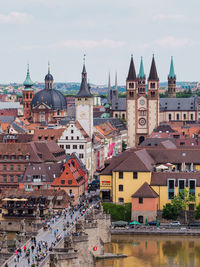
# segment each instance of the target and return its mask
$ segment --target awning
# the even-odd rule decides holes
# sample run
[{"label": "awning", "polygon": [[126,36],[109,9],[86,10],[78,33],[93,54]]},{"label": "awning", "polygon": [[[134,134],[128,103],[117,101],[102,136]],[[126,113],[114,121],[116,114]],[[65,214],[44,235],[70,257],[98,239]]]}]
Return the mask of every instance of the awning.
[{"label": "awning", "polygon": [[57,196],[57,200],[62,200],[63,198],[63,196]]},{"label": "awning", "polygon": [[53,196],[48,196],[47,199],[49,200],[51,200],[55,197]]}]

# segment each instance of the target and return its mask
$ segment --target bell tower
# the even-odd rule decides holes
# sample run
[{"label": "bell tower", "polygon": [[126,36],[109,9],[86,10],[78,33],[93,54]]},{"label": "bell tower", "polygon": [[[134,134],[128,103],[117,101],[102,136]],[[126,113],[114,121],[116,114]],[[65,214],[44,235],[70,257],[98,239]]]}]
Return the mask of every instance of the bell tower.
[{"label": "bell tower", "polygon": [[133,56],[131,56],[130,67],[129,65],[129,70],[126,82],[126,115],[128,134],[128,147],[132,147],[135,146],[136,132],[136,104],[138,88],[138,83],[136,75],[134,63],[133,58]]},{"label": "bell tower", "polygon": [[33,83],[30,77],[29,66],[29,64],[27,64],[27,73],[26,78],[23,84],[24,85],[23,94],[23,109],[24,117],[27,119],[29,119],[31,115],[31,102],[33,98],[34,94],[34,91],[32,87],[33,85]]},{"label": "bell tower", "polygon": [[156,128],[159,124],[159,80],[158,76],[155,62],[154,55],[153,55],[148,82],[148,134],[151,134],[155,127]]},{"label": "bell tower", "polygon": [[170,72],[169,70],[168,81],[168,98],[176,98],[176,76],[174,71],[173,58],[174,57],[171,57]]},{"label": "bell tower", "polygon": [[85,62],[84,61],[82,75],[82,79],[79,92],[78,93],[76,96],[75,100],[76,120],[78,120],[81,125],[88,135],[92,138],[93,136],[93,95],[92,95],[88,86],[87,79],[87,74],[85,66]]}]

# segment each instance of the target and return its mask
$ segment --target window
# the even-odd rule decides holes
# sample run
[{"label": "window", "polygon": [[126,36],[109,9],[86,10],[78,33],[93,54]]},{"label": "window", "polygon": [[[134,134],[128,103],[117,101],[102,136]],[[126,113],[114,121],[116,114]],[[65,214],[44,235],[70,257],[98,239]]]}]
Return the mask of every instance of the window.
[{"label": "window", "polygon": [[169,122],[172,118],[171,114],[170,113],[169,116]]},{"label": "window", "polygon": [[8,158],[8,156],[6,155],[4,155],[4,160],[7,160]]},{"label": "window", "polygon": [[71,196],[72,192],[72,189],[69,189],[69,193]]},{"label": "window", "polygon": [[174,189],[175,185],[175,181],[173,180],[168,180],[168,199],[173,199],[175,194]]},{"label": "window", "polygon": [[123,191],[123,185],[119,185],[119,191]]},{"label": "window", "polygon": [[155,97],[155,92],[151,92],[151,97]]},{"label": "window", "polygon": [[124,203],[124,198],[119,198],[118,201],[120,203]]},{"label": "window", "polygon": [[68,180],[68,184],[71,185],[72,184],[72,180]]},{"label": "window", "polygon": [[137,172],[133,172],[133,179],[137,179],[138,177],[138,173]]},{"label": "window", "polygon": [[11,157],[11,160],[15,160],[16,158],[15,154],[14,156],[13,154]]},{"label": "window", "polygon": [[129,97],[132,98],[134,97],[134,92],[129,92]]},{"label": "window", "polygon": [[61,180],[61,184],[64,185],[65,184],[65,180]]},{"label": "window", "polygon": [[123,179],[123,172],[119,172],[119,179]]},{"label": "window", "polygon": [[79,140],[79,136],[77,136],[77,140]]},{"label": "window", "polygon": [[141,197],[139,197],[139,204],[143,204],[143,198]]},{"label": "window", "polygon": [[144,219],[143,216],[138,216],[138,221],[139,223],[143,223]]},{"label": "window", "polygon": [[179,194],[182,193],[184,193],[185,185],[185,180],[178,180],[178,182]]},{"label": "window", "polygon": [[153,89],[155,88],[155,83],[150,83],[150,88],[154,88]]},{"label": "window", "polygon": [[134,83],[129,83],[129,88],[134,88]]},{"label": "window", "polygon": [[73,149],[77,149],[77,145],[73,145]]},{"label": "window", "polygon": [[123,113],[122,115],[122,119],[125,119],[125,114]]},{"label": "window", "polygon": [[179,114],[176,114],[176,119],[179,120]]},{"label": "window", "polygon": [[186,120],[186,114],[183,114],[184,120]]},{"label": "window", "polygon": [[59,145],[61,146],[59,147],[64,149],[64,145]]},{"label": "window", "polygon": [[118,114],[116,112],[115,117],[116,118],[118,118]]},{"label": "window", "polygon": [[189,180],[189,194],[195,196],[195,195],[196,191],[195,193],[196,189],[196,180]]},{"label": "window", "polygon": [[67,139],[65,140],[68,140],[68,136],[64,137]]},{"label": "window", "polygon": [[14,169],[14,165],[10,165],[10,170],[13,171]]},{"label": "window", "polygon": [[21,175],[17,175],[17,182],[20,182],[21,180]]},{"label": "window", "polygon": [[65,145],[66,149],[70,149],[70,145],[66,145],[66,147]]},{"label": "window", "polygon": [[71,134],[75,133],[74,132],[74,130],[71,130]]},{"label": "window", "polygon": [[23,157],[20,155],[18,157],[19,160],[22,160]]},{"label": "window", "polygon": [[7,175],[3,175],[3,182],[7,182]]},{"label": "window", "polygon": [[75,138],[72,136],[71,139],[72,140]]},{"label": "window", "polygon": [[193,114],[191,114],[190,117],[191,120],[193,120]]},{"label": "window", "polygon": [[7,169],[7,165],[3,165],[3,170],[6,171]]},{"label": "window", "polygon": [[10,182],[14,182],[14,176],[12,174],[10,177]]},{"label": "window", "polygon": [[25,159],[28,160],[29,160],[29,155],[26,155]]},{"label": "window", "polygon": [[84,154],[80,153],[79,156],[80,159],[84,158]]},{"label": "window", "polygon": [[84,149],[84,145],[79,145],[79,149]]}]

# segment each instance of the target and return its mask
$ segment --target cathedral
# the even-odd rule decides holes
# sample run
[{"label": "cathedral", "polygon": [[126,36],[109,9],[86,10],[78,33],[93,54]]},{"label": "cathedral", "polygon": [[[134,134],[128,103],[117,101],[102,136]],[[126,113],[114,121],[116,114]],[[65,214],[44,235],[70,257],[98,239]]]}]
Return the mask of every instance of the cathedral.
[{"label": "cathedral", "polygon": [[132,56],[131,59],[128,75],[126,82],[126,88],[127,92],[126,97],[126,117],[128,133],[128,147],[132,147],[136,146],[142,142],[153,130],[153,129],[159,125],[159,80],[156,67],[154,56],[153,56],[149,75],[147,85],[147,93],[146,90],[146,77],[144,73],[143,62],[141,57],[139,74],[137,77],[136,74],[133,58]]},{"label": "cathedral", "polygon": [[34,91],[32,87],[33,83],[30,77],[29,67],[28,65],[26,79],[24,82],[23,101],[24,117],[31,122],[36,123],[40,123],[44,121],[51,123],[56,123],[58,122],[67,115],[67,106],[65,98],[61,92],[53,88],[53,83],[54,79],[50,71],[50,67],[48,67],[48,73],[45,77],[45,88],[34,94]]}]

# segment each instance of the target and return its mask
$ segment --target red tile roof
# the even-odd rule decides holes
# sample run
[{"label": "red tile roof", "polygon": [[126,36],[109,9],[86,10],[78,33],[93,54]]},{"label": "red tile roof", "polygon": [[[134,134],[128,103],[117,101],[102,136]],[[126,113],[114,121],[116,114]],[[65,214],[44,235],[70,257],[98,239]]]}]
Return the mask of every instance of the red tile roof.
[{"label": "red tile roof", "polygon": [[146,181],[132,196],[132,198],[141,198],[139,197],[148,198],[157,198],[159,196],[151,187]]}]

